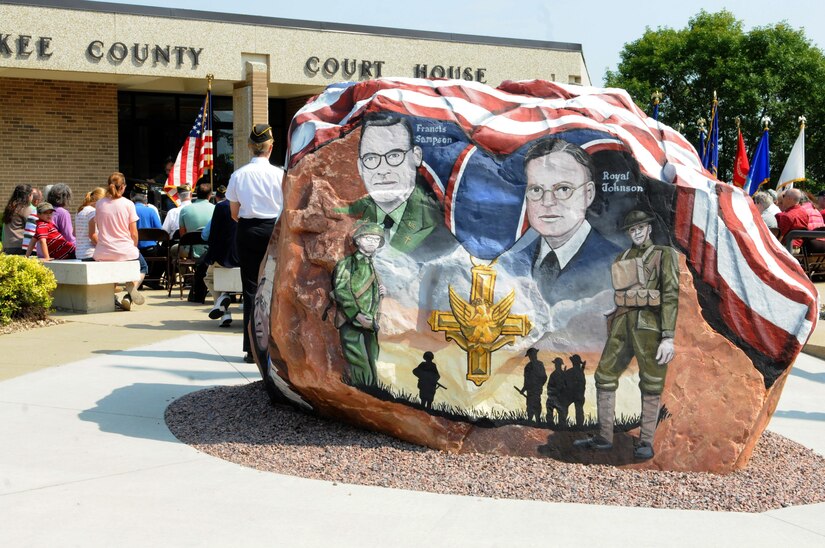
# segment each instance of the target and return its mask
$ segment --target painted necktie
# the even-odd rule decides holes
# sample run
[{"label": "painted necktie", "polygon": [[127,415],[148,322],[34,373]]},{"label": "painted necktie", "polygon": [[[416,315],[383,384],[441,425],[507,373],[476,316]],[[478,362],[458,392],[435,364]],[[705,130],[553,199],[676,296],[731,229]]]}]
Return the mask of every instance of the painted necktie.
[{"label": "painted necktie", "polygon": [[551,250],[543,259],[539,268],[539,280],[538,280],[541,292],[545,296],[551,293],[560,272],[560,266],[555,252]]}]

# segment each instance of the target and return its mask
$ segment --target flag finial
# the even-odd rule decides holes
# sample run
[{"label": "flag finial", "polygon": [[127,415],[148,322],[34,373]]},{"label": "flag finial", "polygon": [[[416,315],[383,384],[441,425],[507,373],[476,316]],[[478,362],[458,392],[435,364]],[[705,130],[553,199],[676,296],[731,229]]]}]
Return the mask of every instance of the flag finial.
[{"label": "flag finial", "polygon": [[661,95],[660,91],[656,88],[651,95],[651,99],[653,100],[654,104],[658,104],[660,103]]},{"label": "flag finial", "polygon": [[741,118],[738,116],[737,116],[734,118],[737,129],[740,129],[741,123]]},{"label": "flag finial", "polygon": [[705,131],[706,129],[706,122],[705,118],[702,117],[698,118],[697,123],[700,129],[700,131]]},{"label": "flag finial", "polygon": [[717,102],[717,93],[715,89],[713,92],[713,101],[714,103]]},{"label": "flag finial", "polygon": [[212,73],[208,73],[206,76],[207,82],[207,87],[208,91],[211,91],[212,83],[214,79],[214,75]]},{"label": "flag finial", "polygon": [[801,129],[802,127],[803,129],[806,124],[807,119],[806,118],[804,115],[800,115],[802,116],[799,116],[798,121],[800,125]]},{"label": "flag finial", "polygon": [[771,118],[767,116],[763,116],[761,120],[764,125],[764,130],[768,130],[771,122]]}]

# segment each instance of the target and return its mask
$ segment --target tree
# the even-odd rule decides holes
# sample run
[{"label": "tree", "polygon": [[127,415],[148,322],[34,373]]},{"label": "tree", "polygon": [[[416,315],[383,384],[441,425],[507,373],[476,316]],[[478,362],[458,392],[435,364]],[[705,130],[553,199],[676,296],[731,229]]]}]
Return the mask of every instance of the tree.
[{"label": "tree", "polygon": [[686,29],[674,30],[669,28],[647,29],[641,38],[624,46],[617,71],[607,71],[605,78],[606,86],[625,88],[643,110],[650,111],[650,97],[655,89],[661,92],[660,121],[673,127],[683,122],[685,136],[696,146],[699,132],[697,121],[700,117],[709,122],[713,91],[718,95],[720,136],[719,179],[731,181],[737,138],[735,118],[740,116],[742,133],[751,156],[762,132],[762,116],[768,116],[772,121],[770,126],[772,179],[771,186],[775,185],[799,131],[798,116],[806,115],[806,168],[809,179],[825,180],[825,146],[825,55],[807,39],[803,31],[791,28],[784,22],[744,32],[742,23],[729,11],[709,13],[703,10],[690,19]]}]

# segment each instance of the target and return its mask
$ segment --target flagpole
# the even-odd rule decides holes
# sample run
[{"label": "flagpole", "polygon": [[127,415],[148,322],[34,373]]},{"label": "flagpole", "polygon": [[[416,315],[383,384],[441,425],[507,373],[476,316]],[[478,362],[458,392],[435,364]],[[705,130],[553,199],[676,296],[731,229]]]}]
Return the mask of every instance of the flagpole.
[{"label": "flagpole", "polygon": [[[211,129],[213,123],[212,114],[211,95],[212,81],[214,80],[214,76],[211,72],[206,75],[207,83],[207,111],[204,115],[209,117],[209,126]],[[213,178],[214,172],[214,144],[213,147],[213,157],[212,164],[209,169],[210,177],[210,185],[214,190],[214,182]]]},{"label": "flagpole", "polygon": [[804,130],[806,123],[807,119],[804,115],[800,115],[798,119],[800,126],[799,132],[802,136],[802,151],[803,162],[802,173],[803,177],[806,177],[805,171],[804,160]]},{"label": "flagpole", "polygon": [[800,125],[799,127],[800,135],[802,135],[802,151],[801,149],[803,159],[802,174],[803,177],[806,177],[805,171],[804,160],[804,131],[807,119],[804,115],[799,115],[798,121]]}]

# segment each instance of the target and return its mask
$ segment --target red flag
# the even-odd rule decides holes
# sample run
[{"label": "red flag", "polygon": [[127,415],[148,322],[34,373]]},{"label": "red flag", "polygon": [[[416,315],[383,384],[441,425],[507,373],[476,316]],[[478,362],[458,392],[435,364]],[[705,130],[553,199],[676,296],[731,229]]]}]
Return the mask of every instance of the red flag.
[{"label": "red flag", "polygon": [[169,174],[163,190],[178,206],[177,186],[187,186],[192,188],[203,175],[205,169],[211,169],[213,165],[212,146],[212,136],[211,93],[207,92],[206,98],[193,126],[177,156],[174,166]]},{"label": "red flag", "polygon": [[738,141],[733,178],[733,185],[742,188],[745,186],[748,172],[750,168],[745,145],[740,128],[738,131]]}]

